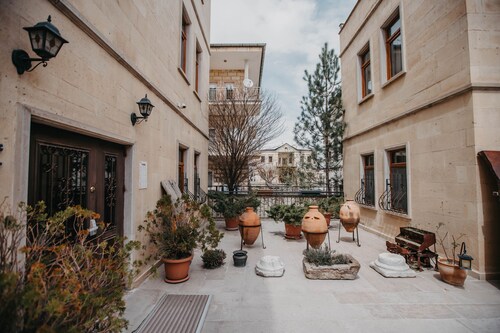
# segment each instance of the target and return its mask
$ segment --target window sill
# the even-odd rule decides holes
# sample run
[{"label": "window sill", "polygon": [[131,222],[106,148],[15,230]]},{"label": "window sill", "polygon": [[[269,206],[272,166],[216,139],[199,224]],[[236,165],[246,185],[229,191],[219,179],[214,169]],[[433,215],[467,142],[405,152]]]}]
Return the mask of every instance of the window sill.
[{"label": "window sill", "polygon": [[188,85],[190,85],[190,83],[184,71],[179,67],[178,66],[178,71],[181,75]]},{"label": "window sill", "polygon": [[202,101],[201,98],[196,90],[193,90],[193,93],[201,104]]},{"label": "window sill", "polygon": [[361,99],[358,103],[358,105],[361,105],[362,104],[373,97],[374,95],[375,94],[371,93],[367,95]]},{"label": "window sill", "polygon": [[399,217],[403,219],[411,221],[412,220],[411,216],[410,216],[406,214],[383,210],[383,212],[389,215],[396,216],[394,217]]},{"label": "window sill", "polygon": [[371,210],[376,212],[379,210],[375,207],[377,206],[372,206],[358,203],[359,207],[365,209]]},{"label": "window sill", "polygon": [[397,74],[384,83],[383,83],[381,87],[382,89],[394,82],[398,80],[400,78],[406,75],[406,71],[401,71],[401,72]]}]

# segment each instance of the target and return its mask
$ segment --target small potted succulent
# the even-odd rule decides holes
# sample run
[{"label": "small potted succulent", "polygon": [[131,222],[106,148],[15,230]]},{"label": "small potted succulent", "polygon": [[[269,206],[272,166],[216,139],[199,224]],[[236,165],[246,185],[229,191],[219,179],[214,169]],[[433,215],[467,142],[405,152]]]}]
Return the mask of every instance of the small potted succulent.
[{"label": "small potted succulent", "polygon": [[285,226],[285,238],[290,239],[301,239],[301,231],[302,219],[307,210],[305,206],[295,204],[287,205],[283,205],[277,204],[270,207],[270,209],[266,211],[268,217],[273,219],[276,223],[280,222],[284,222]]}]

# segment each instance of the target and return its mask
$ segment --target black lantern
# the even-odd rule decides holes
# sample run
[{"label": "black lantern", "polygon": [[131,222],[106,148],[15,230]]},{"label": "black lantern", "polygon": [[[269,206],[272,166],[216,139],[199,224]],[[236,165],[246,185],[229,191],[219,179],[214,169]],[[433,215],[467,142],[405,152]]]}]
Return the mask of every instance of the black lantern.
[{"label": "black lantern", "polygon": [[139,109],[139,111],[142,116],[142,117],[138,116],[134,113],[131,114],[131,120],[133,127],[136,123],[140,123],[143,120],[147,120],[147,119],[150,115],[154,106],[155,105],[152,105],[150,100],[147,97],[147,93],[144,98],[137,102]]},{"label": "black lantern", "polygon": [[466,251],[466,247],[465,242],[462,242],[461,247],[460,254],[458,255],[459,261],[459,267],[462,269],[471,270],[471,262],[473,259],[472,257],[468,255]]},{"label": "black lantern", "polygon": [[[27,52],[23,50],[14,50],[12,53],[12,60],[17,70],[18,74],[22,74],[26,71],[31,71],[41,64],[45,67],[47,66],[47,61],[57,55],[64,43],[69,43],[60,34],[58,29],[51,23],[51,17],[50,14],[46,22],[40,22],[32,27],[24,27],[25,30],[28,31],[32,49],[40,58],[30,58]],[[38,61],[39,63],[34,67],[32,68],[31,61]]]}]

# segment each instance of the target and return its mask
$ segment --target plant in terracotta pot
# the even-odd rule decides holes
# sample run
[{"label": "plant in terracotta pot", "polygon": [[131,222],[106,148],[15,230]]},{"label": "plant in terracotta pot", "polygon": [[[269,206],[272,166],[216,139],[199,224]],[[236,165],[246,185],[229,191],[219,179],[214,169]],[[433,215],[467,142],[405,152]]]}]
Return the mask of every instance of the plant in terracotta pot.
[{"label": "plant in terracotta pot", "polygon": [[273,219],[276,223],[280,222],[284,222],[285,226],[285,238],[290,239],[301,239],[301,229],[302,219],[307,210],[307,208],[301,205],[294,204],[288,205],[283,205],[277,204],[270,207],[270,209],[266,211],[269,217]]},{"label": "plant in terracotta pot", "polygon": [[227,194],[220,192],[210,192],[209,197],[211,201],[211,207],[214,211],[223,215],[226,225],[226,230],[238,230],[239,220],[239,216],[244,212],[246,207],[252,207],[256,210],[260,205],[260,200],[258,200],[254,194],[246,195],[247,196],[241,195]]},{"label": "plant in terracotta pot", "polygon": [[[193,251],[201,240],[203,245],[203,238],[214,233],[215,223],[210,230],[210,222],[208,222],[208,230],[203,230],[211,216],[210,209],[204,205],[202,206],[187,196],[184,196],[175,202],[172,201],[170,195],[166,194],[159,199],[153,212],[148,212],[143,226],[139,226],[139,231],[144,231],[149,238],[149,243],[142,248],[146,250],[152,255],[145,260],[162,260],[165,268],[165,282],[170,283],[179,283],[189,280],[189,269],[193,256]],[[218,241],[222,236],[213,235],[213,238]],[[205,240],[206,244],[210,241]]]},{"label": "plant in terracotta pot", "polygon": [[339,217],[339,213],[341,205],[342,205],[343,199],[342,197],[328,197],[321,199],[318,203],[319,209],[320,211],[324,216],[328,226],[330,226],[331,221],[332,217],[334,219],[338,219]]},{"label": "plant in terracotta pot", "polygon": [[[456,255],[457,248],[462,244],[458,241],[466,235],[462,233],[457,237],[451,234],[451,242],[448,241],[448,232],[443,232],[444,223],[440,222],[436,228],[436,236],[437,242],[441,247],[445,256],[438,258],[437,266],[441,277],[443,281],[449,284],[462,287],[467,276],[467,271],[459,267],[459,262]],[[449,255],[451,249],[451,257]]]}]

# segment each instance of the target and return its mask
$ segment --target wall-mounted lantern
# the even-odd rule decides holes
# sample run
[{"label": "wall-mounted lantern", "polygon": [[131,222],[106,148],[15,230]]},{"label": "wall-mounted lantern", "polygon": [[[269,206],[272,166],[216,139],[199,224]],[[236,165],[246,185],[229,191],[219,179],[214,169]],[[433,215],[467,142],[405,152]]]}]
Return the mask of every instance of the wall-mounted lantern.
[{"label": "wall-mounted lantern", "polygon": [[[47,65],[47,61],[56,56],[64,43],[69,43],[60,34],[58,29],[51,23],[51,17],[50,14],[46,22],[40,22],[32,27],[23,27],[24,30],[28,31],[32,49],[40,58],[30,58],[27,52],[19,49],[12,51],[12,61],[17,70],[17,73],[21,75],[26,71],[31,72],[42,63],[45,68]],[[38,63],[32,68],[31,61],[37,61]]]},{"label": "wall-mounted lantern", "polygon": [[473,259],[472,257],[468,255],[466,251],[466,247],[465,242],[462,242],[461,247],[460,254],[458,255],[459,261],[459,267],[462,269],[471,270],[471,262]]},{"label": "wall-mounted lantern", "polygon": [[137,123],[139,123],[146,119],[147,122],[147,119],[150,115],[154,106],[155,105],[152,105],[150,100],[147,97],[147,93],[144,98],[137,102],[139,109],[139,111],[142,116],[138,116],[134,113],[131,114],[131,121],[133,126]]}]

